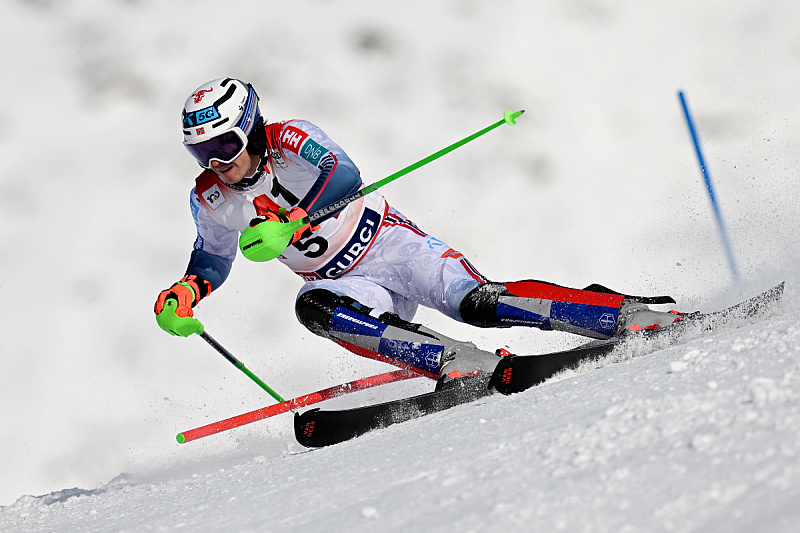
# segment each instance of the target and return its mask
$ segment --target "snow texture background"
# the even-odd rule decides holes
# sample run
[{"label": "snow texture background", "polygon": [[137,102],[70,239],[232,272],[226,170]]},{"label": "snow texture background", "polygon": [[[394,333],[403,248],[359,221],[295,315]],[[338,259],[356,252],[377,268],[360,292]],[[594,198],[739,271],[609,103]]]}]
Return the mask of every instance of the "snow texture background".
[{"label": "snow texture background", "polygon": [[[511,528],[581,531],[789,531],[798,518],[800,476],[798,199],[800,4],[786,0],[639,2],[625,0],[471,1],[374,3],[369,1],[245,2],[122,0],[9,0],[1,4],[0,63],[0,357],[0,531],[193,529],[240,530],[504,530]],[[306,118],[316,123],[349,152],[369,184],[501,118],[506,109],[527,109],[516,127],[505,126],[384,188],[388,199],[423,228],[464,253],[485,275],[495,280],[538,279],[579,287],[595,282],[635,294],[673,294],[682,309],[713,310],[787,279],[787,297],[780,315],[764,323],[655,353],[585,368],[520,396],[490,399],[309,454],[294,442],[289,414],[181,446],[174,434],[270,404],[272,399],[200,340],[167,337],[156,325],[151,310],[156,294],[182,276],[194,238],[187,194],[198,168],[182,147],[178,116],[185,97],[200,83],[226,74],[253,82],[268,120]],[[255,264],[239,259],[227,284],[197,309],[208,331],[286,398],[387,370],[306,333],[293,316],[294,295],[302,281],[277,264]],[[422,310],[416,319],[446,334],[523,354],[577,345],[573,337],[531,330],[477,331]],[[731,278],[677,98],[679,88],[687,92],[742,274],[739,284]],[[430,389],[431,383],[415,380],[331,402],[350,406]]]}]

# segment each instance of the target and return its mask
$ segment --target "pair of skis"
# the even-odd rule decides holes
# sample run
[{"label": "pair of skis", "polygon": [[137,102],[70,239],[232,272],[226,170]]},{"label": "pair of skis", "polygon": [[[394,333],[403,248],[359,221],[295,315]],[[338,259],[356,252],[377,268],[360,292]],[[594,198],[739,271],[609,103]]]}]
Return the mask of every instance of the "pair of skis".
[{"label": "pair of skis", "polygon": [[[621,338],[593,342],[574,349],[537,355],[512,355],[501,358],[491,377],[475,377],[465,379],[453,387],[374,405],[342,410],[328,410],[312,409],[301,414],[295,412],[294,423],[295,435],[299,443],[308,447],[321,447],[345,441],[374,430],[443,410],[497,393],[510,394],[523,391],[539,384],[568,368],[572,368],[585,361],[602,358],[619,346],[635,339],[652,340],[665,338],[669,344],[691,339],[691,332],[701,333],[728,324],[732,326],[744,325],[767,313],[783,296],[784,282],[761,294],[723,310],[707,313],[691,313],[668,328],[631,333]],[[329,388],[179,434],[178,442],[183,443],[354,391],[418,376],[406,370],[399,370]]]},{"label": "pair of skis", "polygon": [[560,372],[588,360],[598,359],[607,355],[620,345],[634,339],[652,340],[666,336],[669,343],[689,340],[691,331],[700,332],[713,330],[723,324],[742,325],[765,313],[781,299],[784,287],[783,282],[764,293],[720,311],[688,314],[668,328],[630,333],[624,337],[594,342],[578,348],[539,355],[513,355],[502,358],[490,378],[465,378],[463,385],[375,405],[344,410],[327,410],[313,409],[294,416],[295,435],[299,443],[308,447],[320,447],[334,444],[354,438],[373,430],[443,410],[499,392],[505,394],[520,392],[539,384]]}]

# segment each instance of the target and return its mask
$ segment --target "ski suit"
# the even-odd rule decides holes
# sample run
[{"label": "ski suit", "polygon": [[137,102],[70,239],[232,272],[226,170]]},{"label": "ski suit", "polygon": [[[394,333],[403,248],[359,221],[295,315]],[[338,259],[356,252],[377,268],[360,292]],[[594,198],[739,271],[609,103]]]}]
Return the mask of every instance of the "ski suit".
[{"label": "ski suit", "polygon": [[[604,289],[580,291],[538,281],[490,282],[458,251],[420,229],[379,194],[371,193],[320,220],[319,225],[289,247],[278,259],[306,281],[299,291],[296,307],[298,319],[314,333],[328,338],[356,353],[433,376],[438,375],[444,354],[451,346],[463,344],[411,322],[419,305],[433,308],[454,319],[481,327],[527,326],[568,331],[595,338],[613,337],[624,295]],[[268,151],[247,187],[228,185],[210,170],[199,175],[190,196],[191,208],[198,234],[186,274],[203,277],[215,290],[226,280],[237,253],[239,235],[253,218],[275,204],[287,208],[299,206],[311,213],[359,190],[363,186],[359,170],[344,151],[319,128],[308,121],[293,120],[266,125]]]}]

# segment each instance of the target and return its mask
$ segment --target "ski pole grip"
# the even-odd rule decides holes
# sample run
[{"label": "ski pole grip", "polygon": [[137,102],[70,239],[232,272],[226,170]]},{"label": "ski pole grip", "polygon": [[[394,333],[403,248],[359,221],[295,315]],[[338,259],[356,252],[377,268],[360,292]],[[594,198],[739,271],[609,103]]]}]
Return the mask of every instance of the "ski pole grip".
[{"label": "ski pole grip", "polygon": [[509,110],[504,113],[504,120],[507,124],[511,125],[515,125],[517,123],[517,119],[526,111],[522,110],[514,112]]},{"label": "ski pole grip", "polygon": [[175,311],[179,302],[174,298],[170,298],[165,301],[163,311],[156,315],[156,321],[161,328],[172,335],[186,337],[196,333],[201,335],[204,330],[204,326],[198,319],[191,317],[182,317],[177,315]]}]

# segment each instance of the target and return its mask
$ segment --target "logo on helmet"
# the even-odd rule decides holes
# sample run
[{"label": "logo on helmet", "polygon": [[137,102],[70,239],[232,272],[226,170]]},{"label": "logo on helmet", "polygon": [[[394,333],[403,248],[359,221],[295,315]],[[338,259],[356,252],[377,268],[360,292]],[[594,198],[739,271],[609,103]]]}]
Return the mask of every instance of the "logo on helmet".
[{"label": "logo on helmet", "polygon": [[221,118],[221,116],[217,108],[212,106],[203,109],[191,112],[183,111],[183,127],[188,128],[201,125],[212,121]]},{"label": "logo on helmet", "polygon": [[204,127],[199,127],[201,128],[196,128],[196,135],[201,135],[205,133]]},{"label": "logo on helmet", "polygon": [[213,91],[213,87],[212,87],[208,89],[202,89],[192,95],[194,103],[200,103],[206,93],[211,92]]}]

